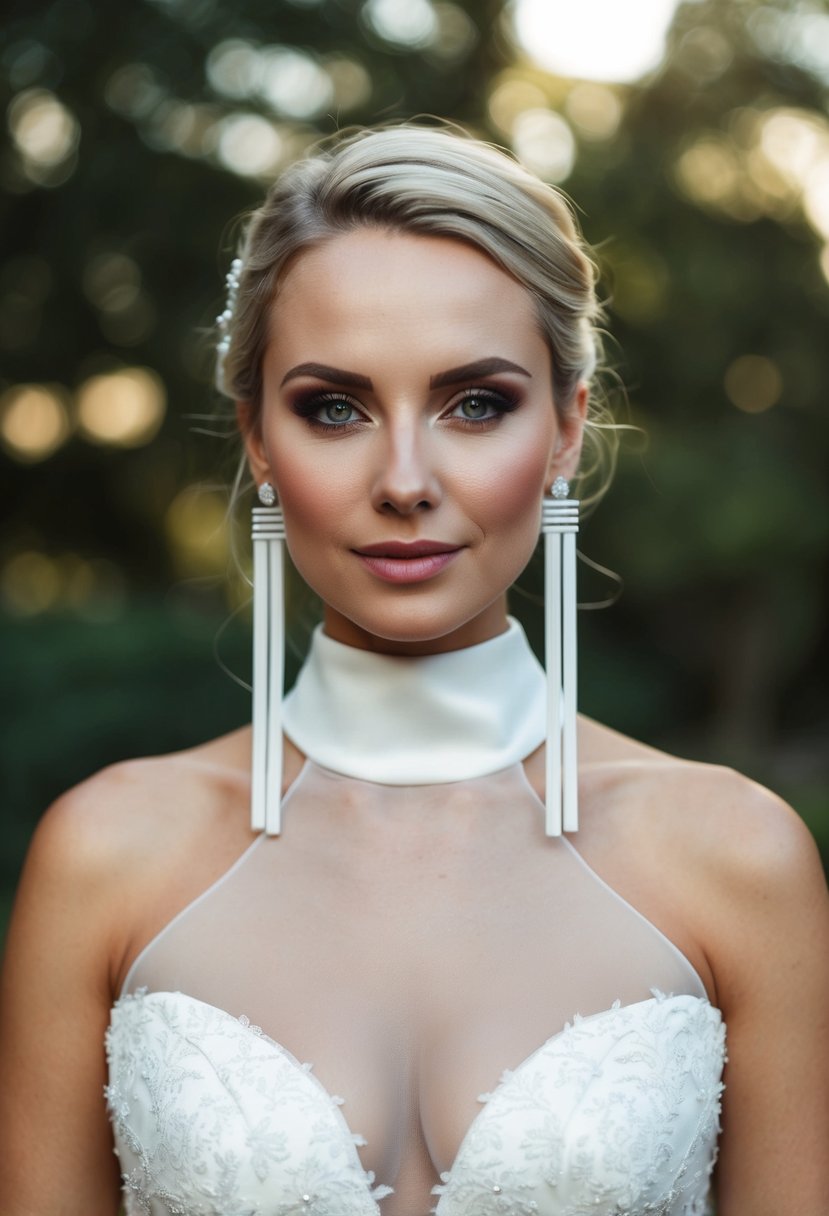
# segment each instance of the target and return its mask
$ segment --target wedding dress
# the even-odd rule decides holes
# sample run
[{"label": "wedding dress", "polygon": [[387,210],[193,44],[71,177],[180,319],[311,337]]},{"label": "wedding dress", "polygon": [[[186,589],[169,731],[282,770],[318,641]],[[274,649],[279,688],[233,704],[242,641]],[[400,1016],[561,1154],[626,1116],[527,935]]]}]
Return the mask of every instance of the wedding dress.
[{"label": "wedding dress", "polygon": [[129,1216],[425,1216],[430,1210],[440,1216],[702,1216],[716,1152],[725,1027],[686,956],[591,867],[581,853],[601,826],[588,820],[574,841],[543,836],[543,809],[520,763],[544,739],[544,677],[514,621],[506,634],[468,649],[421,659],[376,655],[334,642],[319,631],[285,711],[286,732],[309,759],[284,799],[281,837],[258,836],[228,872],[163,929],[134,962],[111,1016],[107,1094]]}]

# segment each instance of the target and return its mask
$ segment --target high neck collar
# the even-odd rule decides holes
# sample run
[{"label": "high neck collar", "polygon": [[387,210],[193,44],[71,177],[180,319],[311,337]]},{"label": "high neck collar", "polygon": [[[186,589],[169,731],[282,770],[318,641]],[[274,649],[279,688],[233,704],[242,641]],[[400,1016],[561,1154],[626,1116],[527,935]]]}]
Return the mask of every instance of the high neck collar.
[{"label": "high neck collar", "polygon": [[283,726],[288,737],[313,762],[344,775],[387,785],[419,785],[457,781],[487,775],[521,761],[544,741],[546,692],[544,671],[530,648],[521,626],[510,617],[507,631],[480,644],[458,650],[416,658],[380,654],[342,644],[329,637],[318,626],[313,635],[309,655],[283,707]]}]

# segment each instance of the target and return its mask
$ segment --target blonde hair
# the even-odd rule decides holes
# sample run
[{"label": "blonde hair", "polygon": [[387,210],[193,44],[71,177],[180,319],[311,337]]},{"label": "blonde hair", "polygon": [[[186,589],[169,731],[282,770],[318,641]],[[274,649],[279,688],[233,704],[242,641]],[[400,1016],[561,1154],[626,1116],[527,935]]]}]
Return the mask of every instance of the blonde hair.
[{"label": "blonde hair", "polygon": [[[261,407],[263,358],[268,337],[269,312],[288,262],[302,251],[357,227],[377,227],[407,233],[454,238],[480,249],[527,289],[535,303],[540,329],[551,351],[553,399],[562,418],[572,406],[579,383],[592,379],[602,352],[598,324],[602,316],[596,293],[597,271],[566,197],[555,188],[539,180],[509,155],[458,130],[404,124],[337,137],[308,157],[293,164],[274,182],[261,206],[251,215],[239,255],[241,263],[232,315],[225,322],[223,347],[217,365],[217,387],[229,397],[248,404],[252,425],[258,425]],[[615,438],[605,407],[593,394],[584,442],[595,450],[584,457],[579,480],[599,469],[612,469],[614,455],[606,440]]]}]

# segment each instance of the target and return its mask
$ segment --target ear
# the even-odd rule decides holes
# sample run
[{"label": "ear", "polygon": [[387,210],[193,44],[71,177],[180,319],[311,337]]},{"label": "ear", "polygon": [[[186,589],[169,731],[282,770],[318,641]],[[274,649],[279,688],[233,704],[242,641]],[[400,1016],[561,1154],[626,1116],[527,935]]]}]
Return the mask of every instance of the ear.
[{"label": "ear", "polygon": [[556,476],[563,476],[567,481],[572,481],[576,474],[580,458],[585,424],[589,400],[589,385],[584,381],[580,380],[565,418],[559,424],[559,430],[553,450],[548,472],[550,485]]},{"label": "ear", "polygon": [[261,436],[260,420],[252,405],[247,402],[236,402],[235,408],[237,421],[251,473],[257,485],[267,480],[273,480]]}]

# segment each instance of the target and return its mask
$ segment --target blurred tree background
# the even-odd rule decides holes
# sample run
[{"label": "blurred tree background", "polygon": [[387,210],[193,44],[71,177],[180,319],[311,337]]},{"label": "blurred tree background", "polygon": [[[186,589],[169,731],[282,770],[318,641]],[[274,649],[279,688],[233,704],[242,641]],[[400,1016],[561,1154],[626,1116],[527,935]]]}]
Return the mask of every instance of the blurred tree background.
[{"label": "blurred tree background", "polygon": [[[211,386],[211,330],[242,216],[277,172],[319,136],[349,125],[438,113],[502,144],[575,198],[588,239],[597,246],[608,304],[609,358],[627,392],[615,392],[620,420],[633,423],[610,497],[583,530],[582,551],[621,576],[625,591],[610,609],[581,615],[581,700],[586,712],[661,747],[742,768],[789,798],[829,853],[826,643],[829,418],[823,397],[829,378],[829,19],[822,4],[789,0],[687,0],[677,6],[658,61],[631,83],[602,74],[599,60],[611,33],[596,23],[588,40],[599,70],[556,70],[533,56],[557,40],[556,12],[580,8],[547,0],[544,38],[523,34],[534,0],[128,0],[110,6],[85,0],[28,0],[7,10],[0,61],[2,220],[0,267],[0,654],[2,805],[0,889],[6,907],[36,817],[59,792],[112,760],[184,747],[246,721],[250,698],[237,681],[250,675],[245,582],[234,570],[247,522],[226,518],[236,459],[228,411]],[[531,570],[514,606],[538,640],[537,575]],[[615,593],[613,582],[584,566],[584,599],[600,602]]]}]

